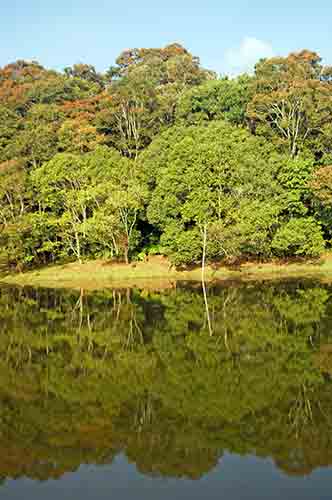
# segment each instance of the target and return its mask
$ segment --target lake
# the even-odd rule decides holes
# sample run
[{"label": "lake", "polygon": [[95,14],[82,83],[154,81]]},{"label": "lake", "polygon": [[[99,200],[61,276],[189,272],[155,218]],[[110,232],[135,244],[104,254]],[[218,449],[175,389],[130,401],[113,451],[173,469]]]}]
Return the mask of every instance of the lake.
[{"label": "lake", "polygon": [[199,283],[177,283],[165,289],[125,289],[92,291],[0,287],[0,498],[6,500],[128,499],[161,500],[172,498],[241,500],[246,499],[331,499],[332,486],[332,287],[312,280],[274,282],[233,282],[207,286],[205,295]]}]

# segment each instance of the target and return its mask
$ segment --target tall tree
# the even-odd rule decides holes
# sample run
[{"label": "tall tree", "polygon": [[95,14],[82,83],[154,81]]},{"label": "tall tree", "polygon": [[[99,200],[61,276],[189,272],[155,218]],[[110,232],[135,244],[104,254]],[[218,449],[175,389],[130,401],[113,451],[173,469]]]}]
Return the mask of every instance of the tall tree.
[{"label": "tall tree", "polygon": [[[317,53],[304,50],[298,53],[293,53],[286,57],[279,57],[263,60],[257,64],[256,71],[255,92],[253,98],[248,107],[248,116],[256,128],[256,133],[270,136],[287,149],[291,157],[295,157],[300,152],[304,150],[309,141],[316,141],[327,132],[326,126],[332,119],[332,87],[328,69],[321,64],[321,58]],[[318,148],[316,155],[323,154]]]}]

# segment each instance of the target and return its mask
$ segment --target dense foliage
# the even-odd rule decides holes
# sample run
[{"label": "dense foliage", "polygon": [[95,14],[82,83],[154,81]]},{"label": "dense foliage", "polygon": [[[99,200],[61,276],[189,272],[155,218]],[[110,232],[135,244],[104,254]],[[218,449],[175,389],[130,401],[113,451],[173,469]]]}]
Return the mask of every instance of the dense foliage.
[{"label": "dense foliage", "polygon": [[317,256],[330,244],[332,215],[331,191],[332,135],[332,68],[323,65],[319,55],[308,50],[257,62],[254,75],[242,75],[234,79],[217,78],[216,74],[201,67],[200,61],[179,44],[173,44],[161,49],[133,49],[124,51],[105,74],[99,74],[92,65],[77,64],[61,73],[43,68],[38,62],[17,61],[0,69],[0,257],[13,267],[20,268],[67,260],[102,257],[128,260],[151,252],[165,254],[177,265],[200,262],[203,251],[209,260],[255,256],[261,257]]}]

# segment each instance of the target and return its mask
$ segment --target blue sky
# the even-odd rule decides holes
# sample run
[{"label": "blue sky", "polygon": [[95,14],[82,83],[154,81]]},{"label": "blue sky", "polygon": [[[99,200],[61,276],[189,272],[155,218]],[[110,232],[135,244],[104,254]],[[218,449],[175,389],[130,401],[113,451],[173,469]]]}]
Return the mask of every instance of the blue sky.
[{"label": "blue sky", "polygon": [[191,0],[136,0],[0,0],[0,67],[17,59],[36,59],[46,66],[58,69],[79,62],[94,64],[98,70],[107,70],[122,49],[132,47],[159,47],[174,41],[181,43],[196,55],[200,56],[203,65],[222,73],[235,73],[249,68],[257,58],[276,54],[283,54],[303,48],[319,51],[325,62],[332,63],[332,2],[328,0],[317,0],[313,3],[306,0],[230,0]]}]

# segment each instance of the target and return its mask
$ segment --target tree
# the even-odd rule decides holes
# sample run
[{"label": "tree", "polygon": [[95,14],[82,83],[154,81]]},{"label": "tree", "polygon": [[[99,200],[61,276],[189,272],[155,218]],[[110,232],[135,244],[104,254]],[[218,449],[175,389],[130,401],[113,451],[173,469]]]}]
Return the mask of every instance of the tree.
[{"label": "tree", "polygon": [[75,153],[80,153],[82,154],[94,150],[97,146],[102,144],[105,140],[104,136],[98,133],[96,127],[80,119],[75,119],[73,120],[65,120],[62,124],[58,131],[58,147],[60,151]]},{"label": "tree", "polygon": [[99,204],[98,209],[95,213],[95,219],[90,221],[95,227],[94,231],[99,234],[100,241],[106,242],[111,238],[111,254],[118,257],[123,256],[126,263],[129,263],[132,252],[136,249],[140,240],[140,233],[138,229],[138,225],[140,217],[144,217],[143,212],[146,202],[148,194],[145,184],[142,180],[136,164],[126,158],[122,158],[121,160],[112,166],[107,175],[107,184],[105,185],[107,192],[107,196],[103,205]]},{"label": "tree", "polygon": [[[321,58],[314,52],[303,50],[302,52],[290,54],[287,58],[280,57],[263,60],[256,65],[256,72],[255,93],[248,107],[248,117],[255,125],[257,133],[278,138],[280,145],[287,148],[292,159],[304,149],[309,140],[314,140],[324,133],[325,125],[330,122],[332,115],[332,88],[329,81],[322,77],[326,72],[321,63]],[[323,154],[319,150],[315,154]]]},{"label": "tree", "polygon": [[332,167],[327,165],[318,168],[313,172],[311,177],[308,181],[308,186],[313,196],[312,203],[316,218],[320,221],[323,229],[325,238],[329,244],[331,243],[332,229]]},{"label": "tree", "polygon": [[22,164],[23,163],[16,160],[10,160],[12,161],[7,161],[0,164],[0,217],[1,225],[4,226],[15,223],[16,219],[25,212],[26,207],[25,206],[26,186],[27,176]]},{"label": "tree", "polygon": [[332,166],[324,166],[317,169],[313,174],[310,184],[310,186],[314,193],[317,198],[321,201],[324,206],[332,207]]},{"label": "tree", "polygon": [[177,120],[190,124],[199,123],[207,121],[224,119],[234,124],[244,125],[245,120],[246,109],[251,97],[252,91],[252,78],[245,75],[233,80],[226,78],[219,80],[214,80],[208,81],[196,87],[191,88],[184,93],[178,100],[176,114]]},{"label": "tree", "polygon": [[278,180],[283,189],[283,194],[282,198],[284,214],[288,217],[301,216],[307,215],[311,209],[311,195],[308,183],[315,168],[313,159],[309,156],[299,156],[294,159],[290,159],[282,164],[278,174]]},{"label": "tree", "polygon": [[24,248],[25,246],[25,239],[29,232],[28,212],[32,204],[32,195],[26,170],[24,167],[24,162],[16,160],[10,160],[0,164],[0,257],[5,258],[8,266],[20,269],[23,261],[28,262]]},{"label": "tree", "polygon": [[77,77],[69,77],[52,70],[47,70],[38,63],[33,61],[18,61],[0,69],[0,99],[5,106],[24,116],[31,106],[35,104],[53,104],[91,97],[100,92],[100,84]]},{"label": "tree", "polygon": [[320,225],[314,218],[309,217],[307,218],[295,218],[291,219],[277,230],[272,242],[272,247],[279,255],[286,256],[296,255],[303,256],[310,256],[317,257],[324,251],[324,241]]},{"label": "tree", "polygon": [[140,48],[128,49],[122,52],[116,60],[116,66],[110,69],[109,76],[120,78],[127,77],[133,72],[144,70],[145,72],[148,67],[152,72],[152,77],[156,82],[157,86],[172,83],[179,83],[184,86],[197,84],[216,75],[212,72],[201,68],[199,58],[194,56],[180,44],[174,43],[162,48]]},{"label": "tree", "polygon": [[199,59],[193,56],[179,44],[173,44],[161,49],[127,49],[116,59],[117,67],[111,69],[108,75],[111,80],[108,90],[111,97],[108,116],[104,113],[102,117],[104,126],[107,124],[111,134],[110,138],[112,145],[129,157],[137,159],[138,153],[151,142],[152,138],[156,135],[165,127],[173,123],[175,116],[176,100],[188,88],[201,83],[213,77],[212,73],[201,68]]},{"label": "tree", "polygon": [[58,230],[64,245],[64,250],[72,253],[79,262],[82,262],[83,245],[86,237],[85,226],[88,215],[88,210],[92,208],[95,203],[94,194],[94,186],[90,184],[92,180],[87,171],[82,158],[68,153],[63,153],[55,156],[52,160],[41,167],[34,172],[32,177],[39,194],[39,201],[42,211],[46,213],[50,211],[58,216]]},{"label": "tree", "polygon": [[9,151],[12,143],[22,127],[22,122],[19,116],[13,111],[11,109],[1,105],[0,108],[0,161],[2,161],[10,159],[10,155]]},{"label": "tree", "polygon": [[[29,115],[25,121],[22,129],[13,139],[6,149],[7,156],[11,159],[19,158],[24,161],[28,168],[36,168],[49,159],[57,152],[58,143],[57,136],[58,123],[54,115],[51,115],[49,120],[42,120],[39,113],[33,114]],[[42,106],[39,110],[41,113],[46,112]]]},{"label": "tree", "polygon": [[[206,127],[175,128],[164,134],[151,145],[141,159],[143,166],[152,182],[156,183],[147,212],[150,223],[158,225],[162,232],[161,243],[176,264],[187,263],[200,260],[202,253],[202,246],[200,242],[200,228],[208,227],[207,257],[214,258],[225,255],[223,232],[235,211],[240,211],[245,201],[255,200],[267,203],[274,197],[277,201],[278,193],[277,172],[282,158],[274,155],[270,146],[259,139],[251,137],[247,132],[223,122],[214,122]],[[271,213],[272,220],[270,227],[275,220],[278,210]],[[227,245],[231,249],[231,241]]]},{"label": "tree", "polygon": [[120,157],[119,153],[99,146],[95,151],[83,155],[64,153],[56,155],[52,160],[33,172],[32,178],[38,193],[38,199],[42,213],[58,220],[56,235],[62,242],[62,255],[72,254],[81,263],[85,254],[95,255],[105,249],[111,249],[113,255],[124,255],[127,262],[134,243],[138,212],[143,207],[144,192],[135,173],[134,165],[127,159]]},{"label": "tree", "polygon": [[112,98],[109,104],[109,116],[103,114],[103,128],[106,125],[111,132],[110,138],[111,144],[119,150],[125,155],[131,158],[137,159],[138,153],[142,149],[150,142],[151,138],[159,127],[158,113],[156,112],[157,104],[156,94],[152,81],[136,78],[122,80],[112,92]]},{"label": "tree", "polygon": [[79,78],[83,80],[86,80],[90,82],[97,83],[102,86],[103,80],[102,75],[98,74],[94,66],[87,64],[79,63],[64,69],[64,73],[69,77],[74,78]]}]

